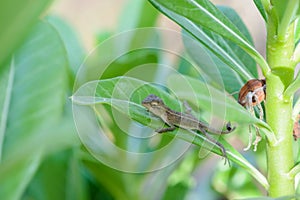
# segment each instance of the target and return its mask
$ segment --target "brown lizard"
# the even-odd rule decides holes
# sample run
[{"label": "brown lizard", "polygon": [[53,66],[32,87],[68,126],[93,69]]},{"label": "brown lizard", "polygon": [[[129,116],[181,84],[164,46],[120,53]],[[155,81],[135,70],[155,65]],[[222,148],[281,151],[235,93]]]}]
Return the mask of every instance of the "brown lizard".
[{"label": "brown lizard", "polygon": [[[179,112],[173,110],[166,106],[162,100],[158,97],[156,95],[150,94],[142,101],[142,105],[148,109],[152,113],[156,116],[161,118],[169,127],[165,128],[157,129],[156,132],[161,133],[175,130],[177,126],[178,127],[188,130],[197,130],[201,132],[205,135],[207,139],[214,143],[221,149],[223,157],[227,158],[226,152],[224,146],[211,137],[209,136],[207,132],[210,132],[214,134],[227,134],[233,131],[236,127],[231,127],[230,123],[227,124],[227,131],[220,131],[209,127],[204,123],[200,121],[195,117],[193,115]],[[226,159],[225,162],[226,164]]]}]

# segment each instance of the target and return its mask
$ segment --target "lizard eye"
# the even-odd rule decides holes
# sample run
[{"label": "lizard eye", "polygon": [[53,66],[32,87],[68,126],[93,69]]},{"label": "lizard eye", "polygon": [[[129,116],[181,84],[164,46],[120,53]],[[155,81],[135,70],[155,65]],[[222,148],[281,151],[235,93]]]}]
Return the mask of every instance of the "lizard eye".
[{"label": "lizard eye", "polygon": [[154,101],[152,102],[151,103],[152,106],[157,106],[158,104],[158,102]]}]

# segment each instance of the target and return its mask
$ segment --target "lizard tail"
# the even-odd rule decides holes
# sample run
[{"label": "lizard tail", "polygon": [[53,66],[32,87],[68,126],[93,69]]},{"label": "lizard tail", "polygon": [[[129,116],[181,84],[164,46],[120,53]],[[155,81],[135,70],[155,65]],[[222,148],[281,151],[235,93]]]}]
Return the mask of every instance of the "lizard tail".
[{"label": "lizard tail", "polygon": [[201,131],[205,136],[206,138],[212,142],[217,146],[219,147],[222,153],[222,155],[225,159],[225,161],[224,166],[225,164],[226,166],[227,160],[230,167],[230,163],[228,158],[227,155],[226,151],[224,146],[213,138],[207,134],[207,132],[203,129],[201,129]]}]

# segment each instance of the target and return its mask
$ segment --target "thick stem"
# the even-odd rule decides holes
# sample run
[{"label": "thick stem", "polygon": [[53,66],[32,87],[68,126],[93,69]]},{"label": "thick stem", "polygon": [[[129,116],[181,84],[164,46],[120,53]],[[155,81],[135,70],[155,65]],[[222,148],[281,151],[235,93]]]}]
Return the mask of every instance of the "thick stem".
[{"label": "thick stem", "polygon": [[268,100],[266,105],[267,115],[267,121],[273,130],[279,142],[274,146],[267,145],[268,169],[268,181],[270,185],[269,191],[269,195],[273,197],[286,196],[294,194],[294,179],[288,175],[294,164],[293,158],[292,143],[293,138],[292,137],[292,104],[289,102],[285,102],[281,99],[277,95],[284,91],[279,89],[282,88],[282,84],[278,78],[274,77],[267,79],[267,84],[272,85],[272,89],[270,86],[267,90],[268,96],[267,95]]},{"label": "thick stem", "polygon": [[294,47],[293,26],[291,26],[283,39],[277,37],[277,25],[271,21],[273,17],[270,17],[268,24],[267,55],[267,60],[272,71],[270,75],[266,77],[267,90],[266,105],[266,118],[267,122],[273,130],[278,142],[277,144],[273,145],[267,144],[268,181],[270,185],[269,194],[272,197],[287,196],[294,195],[295,191],[294,186],[294,178],[289,176],[289,171],[293,168],[294,164],[292,146],[293,139],[292,134],[293,123],[292,118],[292,96],[288,99],[283,99],[283,92],[293,79],[293,74],[294,70],[292,64],[291,59]]}]

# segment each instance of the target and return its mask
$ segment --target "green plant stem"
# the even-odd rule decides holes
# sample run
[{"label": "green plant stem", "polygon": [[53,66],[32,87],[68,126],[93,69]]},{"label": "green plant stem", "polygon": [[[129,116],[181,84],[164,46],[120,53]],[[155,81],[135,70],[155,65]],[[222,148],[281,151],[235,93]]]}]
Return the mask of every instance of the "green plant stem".
[{"label": "green plant stem", "polygon": [[290,26],[283,39],[277,37],[277,23],[271,20],[275,19],[269,16],[267,42],[267,60],[272,71],[266,78],[267,83],[266,112],[266,118],[267,122],[273,130],[278,142],[274,145],[267,144],[268,181],[270,185],[269,194],[272,197],[287,196],[294,195],[295,191],[294,186],[294,178],[289,175],[290,170],[293,168],[294,164],[292,146],[292,130],[293,126],[292,115],[292,96],[289,98],[283,98],[283,94],[288,85],[292,82],[294,69],[293,68],[291,58],[293,53],[294,45],[293,26]]}]

